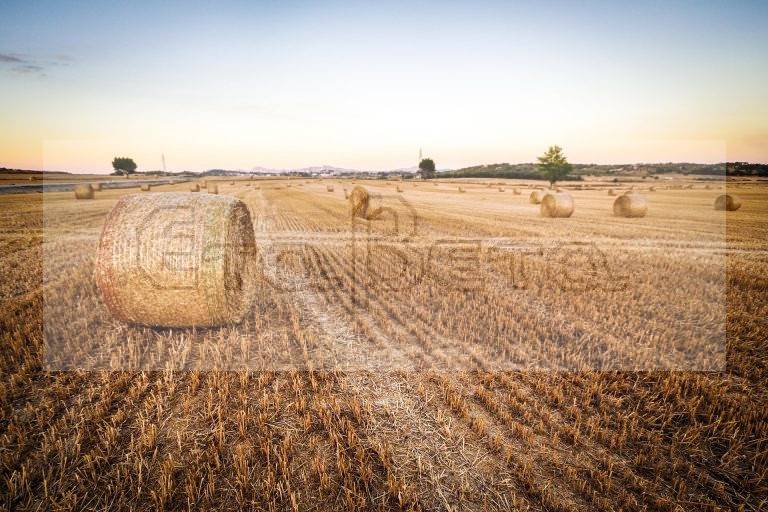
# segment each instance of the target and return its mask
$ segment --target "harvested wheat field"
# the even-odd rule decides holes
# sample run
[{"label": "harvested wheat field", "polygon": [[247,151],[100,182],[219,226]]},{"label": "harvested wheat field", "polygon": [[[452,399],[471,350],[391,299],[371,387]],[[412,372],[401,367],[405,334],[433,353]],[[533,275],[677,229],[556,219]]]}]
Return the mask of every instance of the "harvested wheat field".
[{"label": "harvested wheat field", "polygon": [[[440,186],[409,187],[406,195],[385,182],[357,180],[377,214],[373,220],[352,216],[346,193],[352,182],[311,180],[301,187],[286,187],[284,181],[218,181],[218,196],[190,192],[190,183],[153,186],[151,194],[106,188],[84,202],[70,192],[0,195],[1,344],[0,507],[15,510],[504,510],[563,511],[624,510],[765,510],[768,506],[768,280],[768,185],[728,183],[743,205],[735,212],[712,208],[722,190],[660,188],[648,196],[644,217],[616,217],[607,188],[568,190],[575,208],[568,218],[544,218],[526,194],[499,194],[500,187],[524,188],[512,179],[490,188],[481,183],[441,181]],[[174,312],[171,291],[159,298],[149,288],[157,266],[170,260],[185,278],[173,285],[202,295],[196,303]],[[133,251],[152,265],[95,272],[97,265],[119,264],[99,242],[107,218],[130,224],[110,239],[121,255]],[[212,326],[174,327],[126,323],[111,314],[101,290],[124,286],[116,296],[124,318],[161,318],[168,325],[199,317]],[[184,206],[172,211],[169,231],[135,229],[156,222],[150,201]],[[143,210],[112,209],[130,193]],[[238,307],[251,300],[244,314],[219,314],[218,306]]]}]

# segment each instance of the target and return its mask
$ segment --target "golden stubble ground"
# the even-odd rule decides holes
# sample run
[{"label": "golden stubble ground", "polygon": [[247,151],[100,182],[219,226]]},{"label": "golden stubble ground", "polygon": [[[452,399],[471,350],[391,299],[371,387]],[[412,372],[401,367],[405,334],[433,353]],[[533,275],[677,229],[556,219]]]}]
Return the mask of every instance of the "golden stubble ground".
[{"label": "golden stubble ground", "polygon": [[[108,314],[92,281],[94,251],[105,216],[120,197],[137,190],[104,190],[91,201],[76,201],[71,192],[0,196],[1,356],[0,504],[8,508],[294,509],[557,510],[760,510],[767,500],[766,379],[768,186],[731,183],[727,189],[743,198],[742,210],[726,214],[711,208],[720,188],[646,191],[648,216],[638,219],[613,218],[608,190],[571,190],[577,209],[570,219],[544,219],[527,199],[533,183],[505,181],[378,182],[359,181],[387,211],[377,222],[351,221],[343,192],[353,187],[349,180],[332,180],[335,192],[328,192],[326,180],[224,180],[218,181],[219,193],[241,198],[251,210],[261,262],[258,300],[243,324],[215,329],[155,329],[120,324]],[[188,184],[153,187],[153,191],[188,191]]]}]

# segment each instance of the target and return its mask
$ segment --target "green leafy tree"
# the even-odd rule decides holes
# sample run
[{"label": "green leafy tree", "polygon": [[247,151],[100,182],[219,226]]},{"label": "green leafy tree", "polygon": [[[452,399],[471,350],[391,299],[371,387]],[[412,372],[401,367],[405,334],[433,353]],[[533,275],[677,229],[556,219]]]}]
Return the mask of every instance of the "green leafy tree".
[{"label": "green leafy tree", "polygon": [[113,169],[116,171],[116,174],[131,174],[135,172],[137,165],[132,158],[122,157],[115,157],[112,162]]},{"label": "green leafy tree", "polygon": [[565,156],[561,147],[555,145],[550,147],[542,156],[538,157],[539,162],[537,165],[539,172],[549,181],[551,186],[555,184],[556,181],[561,180],[571,173],[572,167]]},{"label": "green leafy tree", "polygon": [[435,177],[436,173],[435,165],[434,161],[430,158],[426,158],[421,160],[419,164],[419,173],[423,179],[430,179]]}]

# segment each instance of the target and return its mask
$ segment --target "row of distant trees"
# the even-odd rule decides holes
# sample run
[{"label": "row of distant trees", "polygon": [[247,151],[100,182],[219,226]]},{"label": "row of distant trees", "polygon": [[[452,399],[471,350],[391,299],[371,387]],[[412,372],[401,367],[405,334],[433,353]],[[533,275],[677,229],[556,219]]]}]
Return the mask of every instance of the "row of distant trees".
[{"label": "row of distant trees", "polygon": [[[572,167],[565,156],[561,147],[556,145],[551,147],[541,156],[537,158],[539,162],[537,166],[540,173],[552,184],[559,180],[561,180],[571,173]],[[112,165],[116,175],[129,175],[135,173],[137,165],[132,158],[124,157],[115,157],[112,162]],[[435,162],[430,158],[424,158],[419,164],[419,174],[422,179],[433,179],[436,175],[436,169]]]},{"label": "row of distant trees", "polygon": [[[555,145],[550,147],[542,156],[538,157],[538,161],[537,168],[540,174],[553,185],[558,181],[564,179],[572,172],[573,166],[569,163],[560,146]],[[436,175],[436,170],[434,161],[430,158],[424,158],[419,164],[419,174],[422,179],[433,179]]]}]

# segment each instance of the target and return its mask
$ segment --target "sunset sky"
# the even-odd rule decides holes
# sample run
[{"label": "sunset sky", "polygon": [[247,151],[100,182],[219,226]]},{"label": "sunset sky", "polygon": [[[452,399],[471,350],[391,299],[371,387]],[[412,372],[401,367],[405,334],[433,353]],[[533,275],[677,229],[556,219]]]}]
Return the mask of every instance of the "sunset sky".
[{"label": "sunset sky", "polygon": [[361,169],[382,170],[416,165],[419,147],[443,169],[484,163],[532,161],[551,144],[563,145],[570,161],[604,163],[744,160],[768,163],[768,2],[634,2],[624,7],[618,2],[442,2],[231,2],[165,3],[161,7],[135,2],[0,2],[0,167],[109,173],[112,156],[133,156],[141,170],[158,169],[164,152],[169,170],[246,169],[256,166],[290,168],[324,164]]}]

